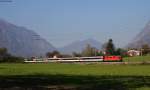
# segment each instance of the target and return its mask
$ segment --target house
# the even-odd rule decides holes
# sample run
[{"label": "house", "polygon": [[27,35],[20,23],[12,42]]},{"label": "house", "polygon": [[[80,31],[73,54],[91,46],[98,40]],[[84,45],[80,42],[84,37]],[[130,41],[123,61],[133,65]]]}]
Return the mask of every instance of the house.
[{"label": "house", "polygon": [[126,52],[128,53],[127,54],[130,56],[140,56],[141,51],[137,50],[130,50]]}]

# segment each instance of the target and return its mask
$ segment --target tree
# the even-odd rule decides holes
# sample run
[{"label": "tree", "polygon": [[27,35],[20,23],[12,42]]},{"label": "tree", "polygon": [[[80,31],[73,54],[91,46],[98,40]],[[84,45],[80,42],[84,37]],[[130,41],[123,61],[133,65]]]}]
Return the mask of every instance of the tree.
[{"label": "tree", "polygon": [[7,49],[5,48],[0,48],[0,55],[4,55],[7,54]]},{"label": "tree", "polygon": [[119,55],[123,57],[126,57],[127,55],[127,51],[121,48],[119,48],[115,51],[115,55]]},{"label": "tree", "polygon": [[47,57],[52,58],[55,56],[59,57],[63,56],[59,53],[61,52],[54,50],[56,51],[51,52],[47,52],[46,55]]},{"label": "tree", "polygon": [[60,52],[55,50],[55,51],[52,52],[53,56],[58,56],[59,57],[61,55]]},{"label": "tree", "polygon": [[143,49],[141,49],[142,51],[142,55],[146,55],[146,54],[150,53],[150,48],[148,44],[143,44],[141,48]]},{"label": "tree", "polygon": [[102,44],[102,49],[103,51],[107,49],[106,48],[107,43],[103,43],[105,44]]},{"label": "tree", "polygon": [[7,48],[0,48],[0,59],[1,61],[4,60],[5,57],[9,56],[8,51],[7,53]]},{"label": "tree", "polygon": [[53,56],[52,52],[47,52],[46,55],[46,57],[50,58],[54,57]]},{"label": "tree", "polygon": [[115,47],[113,43],[113,40],[111,39],[110,38],[106,44],[105,51],[106,51],[106,55],[114,55],[115,53]]},{"label": "tree", "polygon": [[13,56],[7,52],[7,48],[0,48],[0,62],[10,62],[8,63],[13,62],[13,63],[16,62],[14,63],[19,62],[24,62],[24,58],[23,57],[19,57]]},{"label": "tree", "polygon": [[86,48],[82,51],[82,56],[88,56],[86,57],[95,56],[97,55],[97,49],[93,47],[90,46],[90,44],[87,44]]},{"label": "tree", "polygon": [[74,52],[72,53],[73,57],[81,57],[82,55],[80,53]]},{"label": "tree", "polygon": [[103,56],[104,55],[103,51],[98,51],[96,56]]}]

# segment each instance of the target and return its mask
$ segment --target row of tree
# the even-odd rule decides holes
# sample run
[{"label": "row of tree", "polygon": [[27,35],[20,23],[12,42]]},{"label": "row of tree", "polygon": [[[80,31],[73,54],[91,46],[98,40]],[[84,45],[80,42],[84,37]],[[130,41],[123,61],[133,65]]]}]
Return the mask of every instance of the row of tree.
[{"label": "row of tree", "polygon": [[[105,45],[104,43],[102,47],[103,51],[102,49],[101,51],[97,49],[94,46],[93,48],[90,44],[86,44],[88,45],[84,48],[86,49],[83,49],[81,53],[73,52],[72,55],[61,54],[59,51],[55,51],[46,53],[46,56],[50,58],[53,58],[54,56],[57,57],[63,57],[61,58],[70,57],[82,57],[80,56],[89,57],[94,56],[109,55],[116,55],[127,56],[127,50],[119,48],[116,48],[114,44],[112,39],[109,39],[107,43],[106,41]],[[14,55],[9,54],[6,48],[0,48],[0,62],[23,62],[24,60],[24,58],[20,57],[12,56]],[[142,45],[140,49],[141,53],[141,55],[145,55],[150,54],[150,48],[148,44],[143,44],[145,45]]]},{"label": "row of tree", "polygon": [[[108,55],[117,55],[124,56],[122,57],[128,56],[127,51],[128,51],[127,49],[117,48],[115,46],[112,39],[109,39],[107,42],[102,45],[102,49],[101,51],[94,47],[93,48],[90,44],[86,44],[88,45],[84,48],[86,49],[83,49],[81,53],[73,52],[72,55],[64,55],[62,54],[58,51],[49,52],[45,55],[48,57],[52,57],[51,58],[54,56],[61,57],[73,57],[71,56],[76,57],[82,57],[80,56],[87,57],[95,56]],[[150,48],[148,44],[143,44],[140,49],[138,49],[134,48],[134,50],[139,50],[141,53],[141,55],[146,55],[150,53]],[[132,49],[133,49],[133,48],[129,48]]]},{"label": "row of tree", "polygon": [[86,49],[83,49],[81,53],[73,52],[72,55],[64,55],[62,54],[58,51],[49,52],[45,55],[48,57],[52,57],[51,58],[54,56],[61,57],[72,57],[70,56],[77,57],[82,57],[80,56],[87,57],[95,56],[106,55],[118,55],[125,56],[126,55],[125,51],[126,52],[124,49],[118,48],[116,50],[114,43],[113,45],[113,40],[111,39],[109,39],[108,42],[106,42],[103,46],[103,50],[101,51],[94,47],[93,48],[90,44],[86,44],[88,45],[84,48]]}]

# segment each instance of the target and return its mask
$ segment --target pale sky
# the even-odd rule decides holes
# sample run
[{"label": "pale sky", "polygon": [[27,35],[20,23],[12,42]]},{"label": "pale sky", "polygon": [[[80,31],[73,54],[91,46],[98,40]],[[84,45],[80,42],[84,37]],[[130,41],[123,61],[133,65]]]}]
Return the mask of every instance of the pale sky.
[{"label": "pale sky", "polygon": [[106,42],[109,38],[113,39],[115,44],[122,47],[132,40],[135,35],[140,32],[148,21],[150,21],[150,0],[12,0],[12,2],[0,2],[0,18],[1,18],[17,25],[26,27],[27,28],[35,31],[36,32],[52,44],[57,47],[61,47],[70,43],[74,41],[87,39],[89,38],[93,38],[101,42],[102,43]]}]

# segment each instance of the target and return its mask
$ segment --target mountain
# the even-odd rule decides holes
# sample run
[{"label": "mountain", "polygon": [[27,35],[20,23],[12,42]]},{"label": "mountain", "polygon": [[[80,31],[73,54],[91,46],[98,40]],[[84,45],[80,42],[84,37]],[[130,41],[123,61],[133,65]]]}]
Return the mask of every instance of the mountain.
[{"label": "mountain", "polygon": [[72,52],[78,52],[78,53],[82,51],[87,45],[88,44],[90,44],[92,47],[96,47],[94,48],[100,49],[102,45],[101,43],[93,39],[88,39],[81,41],[77,41],[63,47],[58,49],[61,53],[68,54],[72,54]]},{"label": "mountain", "polygon": [[145,26],[143,30],[137,35],[136,36],[131,42],[132,43],[129,43],[127,47],[134,48],[140,48],[143,44],[147,44],[150,45],[150,20]]},{"label": "mountain", "polygon": [[0,47],[4,47],[8,49],[8,52],[12,54],[12,55],[19,56],[27,57],[36,56],[44,56],[46,52],[55,50],[55,47],[49,43],[39,35],[33,31],[31,30],[29,30],[24,27],[20,27],[8,22],[4,20],[1,20],[0,18]]}]

